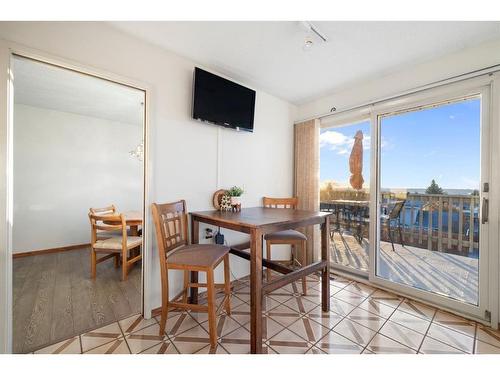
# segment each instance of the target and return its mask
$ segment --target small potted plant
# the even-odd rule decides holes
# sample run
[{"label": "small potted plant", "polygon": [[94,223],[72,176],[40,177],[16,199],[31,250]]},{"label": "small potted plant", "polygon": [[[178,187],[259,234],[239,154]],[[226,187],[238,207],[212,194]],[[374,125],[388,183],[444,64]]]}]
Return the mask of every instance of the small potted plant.
[{"label": "small potted plant", "polygon": [[241,187],[235,186],[234,186],[228,190],[227,193],[230,197],[231,201],[231,205],[241,205],[241,197],[244,192],[244,191]]}]

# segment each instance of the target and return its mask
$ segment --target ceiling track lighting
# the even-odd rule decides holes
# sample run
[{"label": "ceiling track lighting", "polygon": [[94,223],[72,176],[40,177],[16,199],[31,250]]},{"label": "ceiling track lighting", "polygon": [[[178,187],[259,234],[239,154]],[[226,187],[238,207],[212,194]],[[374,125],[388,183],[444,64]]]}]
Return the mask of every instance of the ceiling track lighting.
[{"label": "ceiling track lighting", "polygon": [[322,42],[327,42],[328,40],[327,36],[320,31],[318,27],[311,22],[309,21],[301,21],[302,26],[308,31],[312,33],[318,37]]}]

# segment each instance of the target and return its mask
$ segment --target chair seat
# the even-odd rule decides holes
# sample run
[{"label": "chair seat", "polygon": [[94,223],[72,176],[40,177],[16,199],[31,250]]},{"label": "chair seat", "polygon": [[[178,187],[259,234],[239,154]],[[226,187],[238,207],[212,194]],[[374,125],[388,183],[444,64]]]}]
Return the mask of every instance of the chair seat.
[{"label": "chair seat", "polygon": [[302,233],[298,231],[294,230],[283,230],[285,231],[280,231],[272,233],[266,234],[264,237],[265,240],[307,240],[307,237]]},{"label": "chair seat", "polygon": [[[95,249],[118,250],[122,250],[122,236],[118,237],[113,237],[102,240],[95,241],[94,247]],[[131,249],[142,245],[142,237],[128,236],[127,239],[127,249]]]},{"label": "chair seat", "polygon": [[177,250],[168,256],[168,264],[170,265],[202,267],[210,267],[216,264],[230,251],[229,247],[219,245],[201,244],[194,244],[192,245],[188,245]]}]

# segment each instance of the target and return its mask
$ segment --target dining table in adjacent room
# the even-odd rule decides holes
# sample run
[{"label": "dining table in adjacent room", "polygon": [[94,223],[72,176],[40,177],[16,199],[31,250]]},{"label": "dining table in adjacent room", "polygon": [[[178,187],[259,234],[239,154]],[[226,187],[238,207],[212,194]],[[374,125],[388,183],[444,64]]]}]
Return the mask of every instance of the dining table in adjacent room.
[{"label": "dining table in adjacent room", "polygon": [[[242,208],[239,212],[214,210],[191,213],[191,235],[193,244],[199,243],[199,222],[243,233],[250,234],[250,243],[231,246],[231,253],[235,255],[250,261],[250,353],[262,353],[262,300],[265,295],[272,292],[309,274],[321,272],[321,302],[323,311],[329,311],[330,294],[329,269],[330,213],[326,212],[280,208],[252,207],[254,208]],[[321,224],[321,259],[298,269],[293,269],[275,261],[263,259],[262,254],[262,239],[265,234],[291,229],[303,228],[307,226]],[[284,275],[266,282],[262,281],[263,267],[266,267]],[[192,287],[190,297],[192,303],[197,303],[198,297],[198,288]],[[194,283],[198,283],[198,272],[193,272],[190,280]]]},{"label": "dining table in adjacent room", "polygon": [[[143,226],[143,214],[142,212],[137,210],[138,211],[125,211],[121,213],[121,214],[125,215],[126,225],[130,227],[130,235],[133,236],[138,236],[139,234],[139,226]],[[106,224],[112,224],[112,222],[108,223]]]}]

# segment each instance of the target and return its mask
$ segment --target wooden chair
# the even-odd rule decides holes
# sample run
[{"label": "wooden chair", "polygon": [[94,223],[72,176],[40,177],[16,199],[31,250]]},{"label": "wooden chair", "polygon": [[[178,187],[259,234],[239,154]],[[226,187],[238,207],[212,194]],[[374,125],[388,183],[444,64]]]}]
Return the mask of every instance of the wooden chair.
[{"label": "wooden chair", "polygon": [[[266,255],[267,259],[271,260],[271,246],[275,244],[284,244],[291,245],[292,249],[291,254],[291,265],[293,266],[297,265],[300,267],[305,266],[306,262],[306,245],[307,237],[301,232],[294,230],[286,230],[267,234],[263,237],[266,241]],[[291,198],[275,198],[263,197],[263,206],[270,208],[285,208],[296,209],[298,204],[298,198],[295,197]],[[302,283],[303,295],[306,295],[307,286],[305,277],[302,277]],[[271,278],[271,270],[267,269],[266,273],[268,282]],[[295,258],[295,252],[300,253],[300,261]]]},{"label": "wooden chair", "polygon": [[[152,205],[152,212],[155,225],[159,256],[161,276],[162,298],[162,307],[160,325],[160,335],[164,335],[165,327],[169,308],[190,309],[196,311],[208,311],[210,343],[213,348],[217,343],[217,337],[215,295],[215,288],[223,288],[225,293],[224,304],[226,312],[230,316],[230,292],[229,248],[221,245],[201,244],[189,245],[186,204],[184,200],[176,202]],[[184,282],[181,302],[169,300],[168,269],[182,270],[184,274]],[[188,291],[190,287],[206,287],[208,305],[188,304]],[[189,281],[190,271],[197,271],[206,272],[207,278],[207,283],[193,283]],[[214,284],[214,270],[219,264],[224,260],[224,284]]]},{"label": "wooden chair", "polygon": [[[118,268],[120,263],[120,255],[122,260],[122,279],[124,282],[127,278],[129,268],[135,263],[142,259],[140,248],[142,244],[142,237],[127,236],[127,226],[124,214],[108,213],[103,215],[92,213],[92,208],[89,213],[89,217],[91,225],[91,278],[96,279],[96,268],[97,264],[114,257],[115,263],[115,267]],[[138,248],[139,250],[138,255],[128,256],[129,252]],[[109,234],[117,231],[121,232],[121,236],[109,236]],[[98,252],[108,254],[98,258],[97,256]],[[105,236],[101,235],[108,234]]]}]

